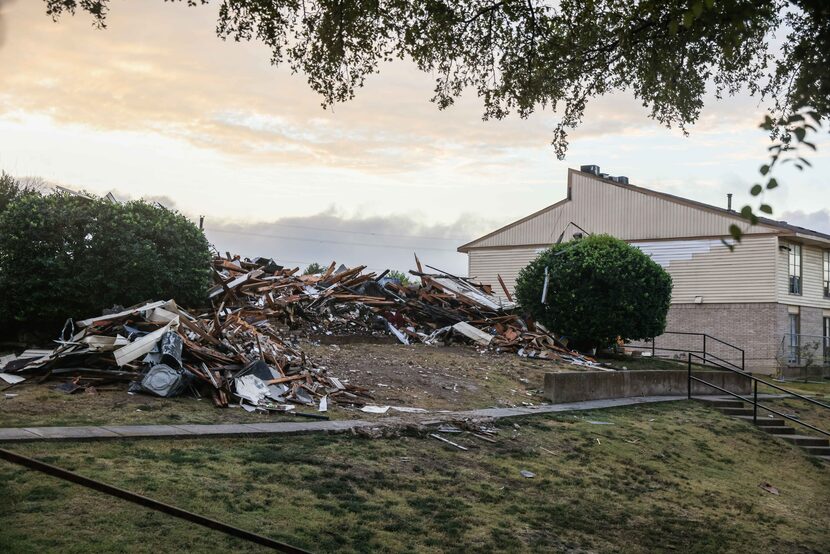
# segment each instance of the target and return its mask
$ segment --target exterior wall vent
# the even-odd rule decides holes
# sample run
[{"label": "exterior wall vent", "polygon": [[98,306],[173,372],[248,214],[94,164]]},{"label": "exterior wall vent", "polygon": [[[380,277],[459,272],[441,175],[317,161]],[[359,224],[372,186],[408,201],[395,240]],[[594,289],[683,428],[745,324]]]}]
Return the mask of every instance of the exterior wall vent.
[{"label": "exterior wall vent", "polygon": [[580,166],[580,172],[590,173],[595,175],[599,175],[600,173],[600,167],[597,165],[584,165]]}]

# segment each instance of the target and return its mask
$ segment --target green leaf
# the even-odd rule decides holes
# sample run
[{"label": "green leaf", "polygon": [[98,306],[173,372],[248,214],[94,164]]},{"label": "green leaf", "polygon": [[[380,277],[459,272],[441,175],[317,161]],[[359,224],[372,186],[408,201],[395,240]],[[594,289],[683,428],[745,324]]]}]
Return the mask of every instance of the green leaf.
[{"label": "green leaf", "polygon": [[766,175],[769,171],[770,170],[770,166],[765,164],[761,166],[760,170],[759,170],[762,175]]},{"label": "green leaf", "polygon": [[803,141],[806,135],[806,131],[804,128],[798,127],[793,130],[794,133],[798,141]]},{"label": "green leaf", "polygon": [[729,228],[730,235],[737,241],[740,241],[742,235],[742,231],[739,226],[735,224],[731,224]]},{"label": "green leaf", "polygon": [[691,11],[686,11],[683,16],[683,26],[689,28],[692,24],[694,20],[694,16]]},{"label": "green leaf", "polygon": [[768,214],[772,214],[773,212],[772,208],[770,205],[766,204],[762,204],[759,208],[759,210],[763,212]]},{"label": "green leaf", "polygon": [[743,218],[748,219],[753,215],[752,208],[748,205],[746,205],[741,208],[740,213]]},{"label": "green leaf", "polygon": [[770,178],[766,186],[767,190],[771,190],[778,187],[778,183],[776,178]]},{"label": "green leaf", "polygon": [[763,190],[763,187],[759,184],[754,184],[750,191],[751,195],[756,196],[760,194]]}]

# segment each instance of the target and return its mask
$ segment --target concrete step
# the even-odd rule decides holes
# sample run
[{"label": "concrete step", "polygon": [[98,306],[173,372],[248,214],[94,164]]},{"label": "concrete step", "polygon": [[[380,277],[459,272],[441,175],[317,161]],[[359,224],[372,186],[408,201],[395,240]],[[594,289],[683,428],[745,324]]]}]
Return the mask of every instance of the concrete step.
[{"label": "concrete step", "polygon": [[740,408],[744,407],[744,403],[739,400],[733,400],[718,398],[697,397],[693,397],[693,399],[701,402],[710,406],[718,408]]},{"label": "concrete step", "polygon": [[754,411],[750,408],[740,407],[723,407],[717,406],[716,409],[722,413],[726,415],[733,416],[752,416]]},{"label": "concrete step", "polygon": [[815,456],[830,456],[830,446],[804,446],[803,449],[808,453]]},{"label": "concrete step", "polygon": [[[785,420],[781,418],[776,418],[758,417],[757,422],[757,426],[777,426],[775,427],[785,426]],[[753,423],[753,419],[752,414],[748,416],[735,416],[735,418],[749,423]]]},{"label": "concrete step", "polygon": [[830,456],[813,456],[816,458],[825,462],[826,463],[830,464]]},{"label": "concrete step", "polygon": [[830,442],[826,438],[804,435],[785,435],[780,438],[787,441],[803,447],[826,447],[830,448]]},{"label": "concrete step", "polygon": [[795,434],[796,430],[792,427],[786,426],[762,426],[761,429],[766,432],[775,435],[790,435]]}]

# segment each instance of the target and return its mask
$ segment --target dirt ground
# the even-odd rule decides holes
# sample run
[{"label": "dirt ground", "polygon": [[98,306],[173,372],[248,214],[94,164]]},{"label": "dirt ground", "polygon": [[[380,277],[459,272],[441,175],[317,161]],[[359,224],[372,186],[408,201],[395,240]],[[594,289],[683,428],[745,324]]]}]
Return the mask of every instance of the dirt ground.
[{"label": "dirt ground", "polygon": [[500,354],[460,345],[456,346],[434,347],[423,345],[377,344],[342,344],[324,345],[304,344],[303,347],[310,356],[337,377],[370,390],[376,404],[410,406],[431,409],[461,409],[494,406],[516,406],[528,403],[544,403],[541,393],[545,373],[555,371],[579,371],[581,367],[556,361],[523,358],[511,353]]},{"label": "dirt ground", "polygon": [[[556,361],[523,358],[511,353],[501,354],[478,350],[471,346],[434,347],[421,345],[349,343],[328,345],[304,341],[301,345],[315,363],[325,367],[336,378],[371,390],[371,404],[416,407],[431,410],[453,410],[500,406],[517,406],[545,403],[542,393],[544,373],[554,371],[581,371],[581,367]],[[249,413],[238,407],[216,409],[210,400],[185,397],[166,399],[126,392],[126,384],[118,383],[98,388],[96,394],[80,393],[69,395],[54,391],[57,380],[38,385],[33,379],[5,390],[0,398],[0,426],[211,423],[276,421],[293,420],[298,416]],[[333,419],[373,417],[354,408],[332,405],[328,414]]]}]

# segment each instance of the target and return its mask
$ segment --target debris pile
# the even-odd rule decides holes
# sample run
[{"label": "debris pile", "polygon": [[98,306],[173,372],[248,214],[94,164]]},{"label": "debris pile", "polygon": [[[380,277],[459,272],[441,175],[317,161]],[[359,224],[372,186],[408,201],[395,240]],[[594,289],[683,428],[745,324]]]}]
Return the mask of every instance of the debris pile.
[{"label": "debris pile", "polygon": [[121,381],[130,381],[130,391],[172,397],[188,391],[197,396],[208,394],[217,406],[224,407],[237,402],[250,411],[292,411],[295,405],[318,406],[320,411],[325,411],[329,400],[344,399],[363,406],[366,391],[343,383],[312,364],[301,350],[282,340],[269,321],[258,314],[223,307],[197,317],[181,309],[171,300],[148,303],[118,312],[76,322],[68,321],[54,351],[40,352],[8,360],[3,369],[6,374],[18,378],[36,374],[44,380],[54,377],[71,376],[75,387],[64,389],[70,393],[89,386]]},{"label": "debris pile", "polygon": [[513,352],[525,357],[559,359],[579,365],[598,366],[592,359],[568,349],[564,343],[540,325],[523,319],[513,312],[516,306],[512,301],[503,301],[493,294],[491,287],[426,266],[435,273],[425,273],[416,256],[417,271],[409,271],[420,283],[407,285],[386,278],[386,274],[364,273],[365,266],[349,268],[332,263],[322,274],[297,276],[298,268],[285,269],[270,259],[243,260],[229,256],[214,259],[216,284],[209,293],[221,310],[227,308],[241,310],[246,316],[269,321],[288,330],[302,330],[309,334],[392,334],[402,343],[444,344],[456,340],[470,342],[502,352]]},{"label": "debris pile", "polygon": [[416,256],[417,271],[409,271],[419,282],[408,285],[365,270],[365,265],[349,268],[332,263],[324,272],[314,275],[298,275],[298,268],[288,269],[267,258],[244,260],[229,255],[213,259],[214,285],[208,292],[211,309],[195,315],[179,308],[173,300],[152,302],[77,322],[67,321],[55,351],[36,352],[0,363],[0,377],[8,381],[35,374],[43,380],[56,377],[73,377],[67,393],[116,381],[130,381],[130,391],[169,397],[188,392],[208,395],[219,408],[237,402],[249,411],[290,412],[297,404],[326,410],[330,400],[364,407],[369,392],[327,374],[326,368],[315,366],[290,338],[296,332],[313,336],[323,334],[393,334],[401,343],[447,344],[457,340],[501,352],[512,352],[524,357],[557,359],[580,365],[599,367],[594,360],[568,349],[562,341],[541,326],[514,314],[515,303],[499,299],[488,286],[426,266],[432,273],[425,272]]}]

